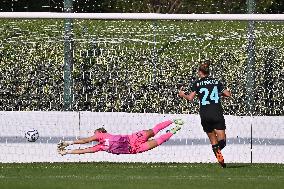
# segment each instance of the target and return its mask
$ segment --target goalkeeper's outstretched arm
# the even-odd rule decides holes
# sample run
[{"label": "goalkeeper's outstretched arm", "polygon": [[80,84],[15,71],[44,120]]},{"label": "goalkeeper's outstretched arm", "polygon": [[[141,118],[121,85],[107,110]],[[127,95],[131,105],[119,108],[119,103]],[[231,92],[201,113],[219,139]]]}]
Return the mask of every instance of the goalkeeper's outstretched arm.
[{"label": "goalkeeper's outstretched arm", "polygon": [[97,139],[97,138],[95,135],[90,137],[80,139],[73,141],[61,141],[57,144],[57,148],[59,149],[63,149],[68,146],[70,145],[77,144],[84,144],[94,141],[98,140]]},{"label": "goalkeeper's outstretched arm", "polygon": [[85,144],[93,141],[97,141],[97,137],[95,135],[90,137],[80,139],[73,141],[73,144]]},{"label": "goalkeeper's outstretched arm", "polygon": [[63,156],[63,155],[70,154],[81,154],[90,153],[94,153],[102,150],[100,146],[101,145],[97,145],[93,147],[90,147],[83,149],[65,150],[67,149],[58,149],[58,153]]},{"label": "goalkeeper's outstretched arm", "polygon": [[67,146],[75,144],[85,144],[93,141],[97,141],[97,137],[95,135],[90,137],[80,139],[73,141],[60,141],[57,145],[57,149],[60,154],[59,150],[60,151],[64,151]]},{"label": "goalkeeper's outstretched arm", "polygon": [[[97,144],[97,145],[83,149],[66,150],[65,147],[61,147],[61,149],[59,146],[57,150],[59,154],[63,156],[63,155],[70,154],[77,154],[94,153],[102,150],[102,146],[99,144]],[[90,138],[86,138],[86,140],[84,139],[76,140],[73,144],[84,144],[86,143],[82,143],[80,142],[85,142],[85,141],[90,140]],[[84,140],[82,141],[80,140]]]}]

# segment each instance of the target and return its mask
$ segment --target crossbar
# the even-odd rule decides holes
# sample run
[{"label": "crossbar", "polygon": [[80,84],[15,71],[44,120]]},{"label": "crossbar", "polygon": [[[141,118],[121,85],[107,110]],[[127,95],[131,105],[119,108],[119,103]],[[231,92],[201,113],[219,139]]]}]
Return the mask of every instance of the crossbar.
[{"label": "crossbar", "polygon": [[284,14],[170,14],[148,13],[67,13],[45,12],[0,12],[0,18],[7,19],[63,19],[67,18],[72,19],[85,19],[108,20],[222,20],[227,21],[231,20],[246,21],[284,21]]}]

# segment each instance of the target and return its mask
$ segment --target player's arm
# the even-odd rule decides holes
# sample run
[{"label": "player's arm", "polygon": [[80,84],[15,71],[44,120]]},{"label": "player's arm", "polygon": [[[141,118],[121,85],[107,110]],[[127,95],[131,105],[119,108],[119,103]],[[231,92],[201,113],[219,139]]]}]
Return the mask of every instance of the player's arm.
[{"label": "player's arm", "polygon": [[189,95],[185,94],[184,90],[183,92],[183,87],[181,87],[179,91],[179,96],[184,98],[190,101],[192,101],[194,98],[196,94],[196,92],[195,91],[188,94]]},{"label": "player's arm", "polygon": [[98,144],[92,147],[90,147],[83,149],[76,149],[72,150],[58,149],[58,153],[63,156],[63,155],[70,154],[78,154],[93,153],[100,151],[102,151],[102,148],[100,144]]},{"label": "player's arm", "polygon": [[232,95],[230,91],[231,90],[226,89],[222,92],[222,96],[225,97],[233,97],[230,95]]},{"label": "player's arm", "polygon": [[224,97],[228,97],[232,98],[231,94],[232,96],[230,89],[225,87],[222,82],[219,82],[218,84],[218,88],[219,88],[221,92],[221,96]]},{"label": "player's arm", "polygon": [[88,143],[93,141],[97,141],[97,139],[96,135],[93,135],[93,136],[85,138],[80,139],[73,141],[73,144],[83,144]]},{"label": "player's arm", "polygon": [[93,141],[97,141],[97,139],[96,135],[93,135],[93,136],[85,138],[80,139],[73,141],[60,141],[57,146],[59,149],[64,148],[70,145],[77,144],[85,144]]}]

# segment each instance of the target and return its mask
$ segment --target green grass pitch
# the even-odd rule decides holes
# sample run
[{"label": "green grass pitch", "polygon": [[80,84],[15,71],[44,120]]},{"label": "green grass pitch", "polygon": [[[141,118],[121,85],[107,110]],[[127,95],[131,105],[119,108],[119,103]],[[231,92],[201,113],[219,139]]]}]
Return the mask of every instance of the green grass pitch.
[{"label": "green grass pitch", "polygon": [[0,164],[1,168],[0,177],[0,189],[19,189],[23,188],[28,189],[55,189],[59,188],[66,189],[128,189],[184,189],[207,189],[211,188],[248,189],[279,189],[284,187],[284,164],[228,164],[228,168],[224,169],[220,168],[218,164],[203,164],[151,163],[147,164],[139,163],[105,163],[44,163],[22,164]]}]

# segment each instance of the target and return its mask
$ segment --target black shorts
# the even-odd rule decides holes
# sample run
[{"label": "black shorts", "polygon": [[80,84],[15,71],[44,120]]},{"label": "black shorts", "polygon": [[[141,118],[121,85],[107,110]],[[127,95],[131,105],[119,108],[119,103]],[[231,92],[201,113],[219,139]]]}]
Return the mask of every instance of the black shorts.
[{"label": "black shorts", "polygon": [[220,130],[225,130],[226,128],[225,121],[224,117],[217,117],[213,118],[207,117],[201,117],[201,124],[203,128],[204,132],[209,133],[213,131],[215,130],[213,129]]}]

